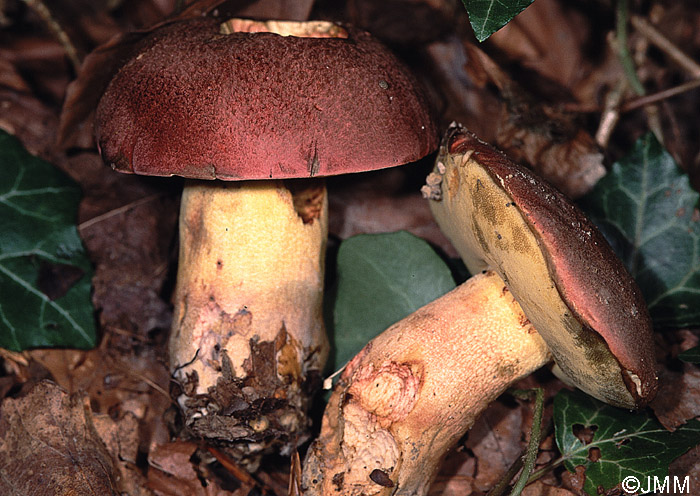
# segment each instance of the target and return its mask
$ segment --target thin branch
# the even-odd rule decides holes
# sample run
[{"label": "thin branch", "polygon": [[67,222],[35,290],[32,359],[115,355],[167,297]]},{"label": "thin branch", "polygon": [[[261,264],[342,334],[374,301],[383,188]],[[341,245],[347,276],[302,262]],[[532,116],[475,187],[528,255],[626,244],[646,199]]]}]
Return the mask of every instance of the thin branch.
[{"label": "thin branch", "polygon": [[528,483],[534,482],[564,463],[567,459],[562,456],[553,462],[551,462],[543,467],[533,472],[528,479]]},{"label": "thin branch", "polygon": [[673,97],[683,93],[700,87],[700,78],[697,78],[674,87],[665,89],[653,94],[646,95],[626,101],[619,110],[623,113]]},{"label": "thin branch", "polygon": [[604,113],[602,113],[599,125],[595,137],[596,143],[602,148],[606,148],[613,131],[620,117],[620,112],[619,107],[625,91],[628,87],[627,80],[623,78],[606,96]]},{"label": "thin branch", "polygon": [[627,0],[618,0],[616,12],[616,30],[617,52],[624,71],[631,87],[639,96],[646,94],[644,88],[637,75],[634,62],[629,52],[627,36],[627,31],[628,15]]},{"label": "thin branch", "polygon": [[694,78],[700,78],[700,64],[687,55],[667,38],[650,23],[645,19],[636,15],[630,18],[630,22],[635,29],[644,37],[667,55]]},{"label": "thin branch", "polygon": [[528,390],[511,390],[510,393],[517,397],[525,397],[535,394],[535,404],[529,442],[527,447],[524,451],[512,464],[496,485],[488,492],[487,496],[502,496],[509,487],[511,481],[520,471],[520,475],[509,496],[515,496],[520,495],[525,485],[531,482],[531,476],[536,460],[543,431],[548,432],[550,428],[551,421],[544,430],[542,427],[542,423],[544,404],[544,394],[542,388],[536,388]]},{"label": "thin branch", "polygon": [[149,202],[162,196],[161,192],[134,201],[105,213],[92,218],[78,225],[78,230],[82,232],[82,231],[91,227],[96,224],[114,216],[119,215],[139,206]]},{"label": "thin branch", "polygon": [[544,404],[544,393],[542,388],[535,388],[528,392],[535,394],[535,403],[529,443],[526,451],[526,455],[523,460],[523,468],[520,475],[509,496],[519,496],[528,482],[530,476],[534,468],[539,448],[542,431],[542,423]]},{"label": "thin branch", "polygon": [[523,461],[527,451],[526,449],[521,455],[517,457],[506,472],[500,479],[498,483],[492,487],[486,496],[502,496],[509,487],[511,480],[516,476],[523,466]]},{"label": "thin branch", "polygon": [[51,13],[49,9],[42,0],[23,0],[24,3],[36,12],[59,42],[63,48],[73,68],[73,70],[77,75],[81,62],[76,49],[68,35]]},{"label": "thin branch", "polygon": [[115,357],[113,360],[114,365],[123,372],[135,378],[149,386],[154,390],[158,392],[168,399],[168,401],[172,401],[170,394],[153,380],[141,373],[136,371],[131,367],[125,364],[119,359]]}]

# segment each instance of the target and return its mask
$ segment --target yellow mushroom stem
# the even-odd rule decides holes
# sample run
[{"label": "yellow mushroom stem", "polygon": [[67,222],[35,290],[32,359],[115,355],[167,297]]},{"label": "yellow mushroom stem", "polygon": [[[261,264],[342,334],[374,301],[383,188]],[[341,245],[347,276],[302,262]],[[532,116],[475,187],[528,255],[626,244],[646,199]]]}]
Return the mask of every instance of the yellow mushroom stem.
[{"label": "yellow mushroom stem", "polygon": [[303,440],[308,423],[305,413],[309,399],[308,384],[319,378],[328,352],[322,317],[325,248],[327,236],[327,201],[324,183],[319,181],[188,182],[183,193],[180,218],[180,251],[173,323],[169,346],[171,370],[180,387],[176,395],[187,425],[196,436],[226,441],[245,440],[238,448],[245,455],[266,449],[273,442],[283,451]]},{"label": "yellow mushroom stem", "polygon": [[310,449],[305,462],[303,481],[307,495],[424,495],[435,476],[445,453],[473,424],[482,411],[514,382],[536,370],[550,360],[548,349],[498,275],[493,272],[485,272],[474,277],[451,292],[423,307],[388,329],[369,343],[347,366],[333,392],[324,414],[321,434]]}]

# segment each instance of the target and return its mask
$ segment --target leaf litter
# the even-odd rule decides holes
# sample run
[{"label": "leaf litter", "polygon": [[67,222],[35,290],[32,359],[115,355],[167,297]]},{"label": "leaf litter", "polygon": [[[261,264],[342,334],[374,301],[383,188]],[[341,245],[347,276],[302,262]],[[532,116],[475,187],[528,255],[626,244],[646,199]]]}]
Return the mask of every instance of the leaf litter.
[{"label": "leaf litter", "polygon": [[[0,31],[2,74],[0,93],[0,126],[19,138],[28,150],[55,164],[80,184],[84,194],[79,213],[80,231],[95,269],[93,297],[102,338],[100,346],[92,351],[37,350],[16,355],[3,354],[6,373],[2,378],[4,420],[9,407],[22,412],[33,407],[16,396],[35,386],[64,414],[63,430],[85,432],[88,417],[110,454],[103,467],[131,476],[130,494],[175,494],[189,487],[193,494],[247,494],[252,488],[211,468],[221,464],[191,441],[170,441],[168,426],[163,417],[170,405],[166,394],[169,388],[164,346],[171,316],[169,302],[176,248],[177,183],[130,178],[115,174],[103,167],[92,145],[90,121],[80,116],[58,130],[59,105],[74,74],[39,20],[23,11],[10,9],[4,12],[10,24]],[[605,35],[611,28],[610,12],[599,6],[583,8],[556,1],[539,0],[480,47],[533,98],[535,108],[544,105],[573,109],[579,114],[575,126],[593,136],[606,96],[621,77],[615,53],[605,45]],[[464,10],[437,16],[442,24],[427,38],[395,37],[392,33],[411,33],[410,23],[422,17],[426,5],[445,13],[448,1],[428,0],[386,9],[408,14],[389,17],[390,30],[385,36],[425,82],[445,123],[455,119],[466,123],[489,142],[505,136],[501,146],[515,148],[528,128],[503,133],[503,125],[513,122],[502,90],[467,54],[472,39]],[[332,233],[342,239],[357,233],[409,229],[450,253],[451,247],[433,227],[418,193],[419,183],[408,170],[385,175],[403,187],[371,186],[355,198],[351,182],[334,184]],[[500,407],[484,415],[483,424],[494,427],[505,421],[511,427],[475,440],[476,434],[465,440],[446,464],[431,494],[464,495],[476,492],[503,467],[503,452],[484,449],[480,443],[504,434],[503,443],[513,442],[518,436],[517,409]],[[108,10],[101,5],[82,12],[70,35],[85,54],[115,34],[126,33],[133,26],[152,27],[174,8],[174,2],[143,2],[133,9]],[[699,152],[697,115],[698,95],[692,92],[670,99],[658,107],[666,146],[696,186]],[[677,334],[659,332],[661,373],[671,398],[663,412],[654,404],[655,411],[668,427],[676,427],[697,414],[696,365],[686,364],[679,369],[674,348]],[[697,55],[700,42],[688,28],[700,21],[700,11],[686,3],[655,7],[643,13],[677,45]],[[642,70],[644,83],[651,89],[663,89],[688,76],[635,32],[630,42]],[[624,112],[604,151],[608,165],[621,158],[646,131],[647,110]],[[573,476],[558,472],[526,488],[524,494],[578,494],[584,486],[585,474]],[[309,14],[370,24],[365,1],[353,0],[342,6],[316,1]],[[45,32],[43,38],[34,41],[53,48],[45,52],[51,65],[32,63],[21,44],[3,43],[10,38],[24,41],[32,32]],[[285,494],[286,460],[272,460],[259,476],[278,494]],[[673,474],[698,474],[697,448],[671,465]],[[263,2],[262,16],[279,12],[284,1]],[[69,99],[89,112],[95,101],[80,96]],[[63,1],[51,5],[61,19],[70,11]],[[80,410],[69,392],[88,391]],[[54,378],[64,389],[46,389],[43,377]],[[222,2],[200,2],[202,10],[210,10]],[[560,43],[561,32],[552,27],[577,34]],[[98,77],[99,64],[82,68]],[[565,189],[572,174],[561,174]],[[60,133],[63,149],[53,146]],[[70,277],[56,267],[47,270]],[[487,464],[497,467],[487,477]],[[697,328],[683,331],[697,337]],[[106,456],[98,446],[96,458]],[[527,431],[527,422],[523,422],[519,432]],[[382,37],[380,26],[371,28]],[[196,1],[187,12],[196,12]]]}]

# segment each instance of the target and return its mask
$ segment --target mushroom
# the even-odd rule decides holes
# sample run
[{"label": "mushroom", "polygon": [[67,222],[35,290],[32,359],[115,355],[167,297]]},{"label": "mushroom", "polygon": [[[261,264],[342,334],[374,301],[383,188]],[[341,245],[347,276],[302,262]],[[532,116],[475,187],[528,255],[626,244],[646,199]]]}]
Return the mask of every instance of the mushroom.
[{"label": "mushroom", "polygon": [[600,400],[619,407],[634,409],[646,404],[657,390],[651,321],[641,291],[597,228],[562,194],[529,170],[514,163],[462,127],[455,125],[448,130],[445,146],[448,150],[444,161],[438,160],[435,173],[442,175],[442,200],[429,202],[433,215],[473,274],[490,267],[499,274],[522,307],[529,319],[548,344],[561,374],[576,386]]},{"label": "mushroom", "polygon": [[96,136],[104,160],[123,173],[186,177],[180,212],[180,250],[173,322],[169,345],[170,365],[176,386],[173,393],[190,433],[231,447],[232,454],[253,464],[257,454],[274,449],[286,453],[307,437],[309,399],[329,352],[321,316],[327,222],[327,199],[323,176],[379,169],[416,161],[437,147],[436,129],[425,98],[406,68],[368,33],[326,22],[297,23],[232,20],[222,24],[213,19],[198,19],[166,25],[144,38],[110,83],[97,109]]},{"label": "mushroom", "polygon": [[651,400],[657,388],[651,322],[638,287],[597,230],[571,202],[532,172],[517,165],[458,125],[448,130],[426,189],[434,215],[475,276],[462,285],[403,319],[372,340],[346,367],[325,410],[321,434],[307,453],[303,481],[309,495],[425,495],[447,450],[472,426],[478,415],[510,385],[554,359],[569,381],[603,401],[625,408],[641,408]]}]

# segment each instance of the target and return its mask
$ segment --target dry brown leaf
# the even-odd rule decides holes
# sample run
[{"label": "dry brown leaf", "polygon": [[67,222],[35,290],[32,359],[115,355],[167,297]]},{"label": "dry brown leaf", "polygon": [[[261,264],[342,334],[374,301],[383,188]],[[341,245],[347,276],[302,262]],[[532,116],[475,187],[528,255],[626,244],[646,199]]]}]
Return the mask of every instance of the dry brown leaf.
[{"label": "dry brown leaf", "polygon": [[[428,203],[421,195],[419,190],[427,173],[413,164],[402,168],[397,168],[369,173],[359,174],[329,180],[329,232],[343,239],[362,233],[379,233],[406,230],[430,242],[451,256],[457,256],[455,250],[439,229],[429,209]],[[407,184],[406,176],[413,174],[421,175],[421,181],[415,185]]]},{"label": "dry brown leaf", "polygon": [[585,43],[590,42],[591,32],[588,19],[581,12],[567,4],[554,0],[538,0],[489,38],[489,44],[494,46],[509,60],[536,72],[542,77],[555,82],[563,88],[570,88],[591,71],[590,59],[585,52],[586,48]]},{"label": "dry brown leaf", "polygon": [[255,0],[236,10],[235,15],[243,18],[262,19],[288,20],[293,21],[304,21],[308,19],[315,0]]},{"label": "dry brown leaf", "polygon": [[603,155],[599,150],[593,138],[587,133],[580,129],[562,139],[547,132],[541,133],[522,127],[515,121],[509,119],[504,122],[495,144],[514,160],[521,163],[530,164],[541,175],[572,199],[579,198],[589,192],[606,173],[603,163]]},{"label": "dry brown leaf", "polygon": [[148,487],[158,496],[222,496],[226,495],[241,496],[247,495],[252,490],[250,485],[242,484],[234,479],[229,480],[226,488],[222,488],[216,481],[217,477],[209,471],[205,454],[193,443],[182,441],[177,441],[154,447],[149,454]]},{"label": "dry brown leaf", "polygon": [[28,93],[21,93],[11,90],[0,88],[0,128],[17,137],[30,153],[44,157],[49,156],[52,147],[51,138],[54,134],[57,119],[53,112],[33,95]]},{"label": "dry brown leaf", "polygon": [[138,455],[139,442],[138,423],[137,417],[132,412],[127,412],[115,421],[110,415],[104,414],[97,414],[93,415],[93,423],[98,434],[105,444],[108,450],[114,459],[130,463],[136,463]]},{"label": "dry brown leaf", "polygon": [[95,430],[87,397],[80,395],[69,395],[56,384],[49,381],[41,381],[26,396],[19,398],[6,398],[1,405],[0,430],[0,494],[63,495],[81,495],[102,496],[119,494],[121,489],[116,485],[113,461]]},{"label": "dry brown leaf", "polygon": [[443,463],[441,469],[432,485],[430,486],[428,496],[468,496],[473,493],[473,486],[477,460],[463,449],[454,449],[447,454]]},{"label": "dry brown leaf", "polygon": [[120,174],[110,171],[95,154],[82,154],[67,161],[64,168],[81,183],[86,195],[81,203],[79,230],[95,268],[93,301],[99,313],[102,326],[120,329],[146,337],[149,332],[164,331],[170,327],[171,310],[167,300],[170,295],[163,287],[169,275],[168,271],[176,250],[176,236],[180,182],[175,179],[152,179]]},{"label": "dry brown leaf", "polygon": [[521,408],[507,406],[498,400],[490,406],[476,422],[469,433],[468,439],[465,444],[474,454],[478,459],[474,488],[480,491],[487,491],[500,480],[514,461],[522,454],[522,445],[523,412]]},{"label": "dry brown leaf", "polygon": [[580,125],[575,114],[567,113],[557,106],[539,101],[524,90],[480,48],[469,42],[452,37],[447,40],[432,43],[425,48],[431,62],[431,81],[438,98],[444,98],[439,107],[444,118],[460,122],[484,140],[493,144],[508,154],[513,160],[531,167],[571,198],[577,198],[588,192],[605,173],[603,157],[594,140]]},{"label": "dry brown leaf", "polygon": [[455,23],[468,23],[464,8],[457,2],[446,0],[387,0],[380,2],[372,0],[349,0],[346,9],[348,18],[351,23],[365,29],[381,40],[393,44],[415,44],[424,43],[441,37]]},{"label": "dry brown leaf", "polygon": [[657,358],[659,362],[659,391],[650,406],[663,426],[670,430],[674,430],[685,423],[690,419],[700,417],[700,366],[680,361],[677,357],[679,353],[698,345],[700,338],[697,333],[689,330],[679,330],[666,332],[661,339],[657,340]]},{"label": "dry brown leaf", "polygon": [[4,87],[14,92],[22,93],[26,93],[31,90],[24,79],[17,70],[14,64],[8,58],[9,54],[4,50],[0,50],[0,87]]},{"label": "dry brown leaf", "polygon": [[141,433],[139,427],[139,421],[133,413],[127,412],[115,419],[111,415],[103,414],[93,414],[93,421],[96,431],[105,444],[119,472],[119,479],[122,489],[130,496],[152,496],[153,494],[146,486],[146,481],[141,469],[137,466]]},{"label": "dry brown leaf", "polygon": [[672,462],[669,468],[669,475],[672,477],[678,477],[682,485],[685,476],[689,477],[689,483],[688,487],[692,489],[700,487],[700,446],[696,446]]},{"label": "dry brown leaf", "polygon": [[565,484],[573,490],[576,494],[580,495],[584,495],[585,493],[583,489],[585,482],[585,467],[580,465],[575,468],[575,472],[573,473],[566,471],[563,473],[562,478]]},{"label": "dry brown leaf", "polygon": [[502,103],[494,93],[485,89],[487,81],[486,75],[480,70],[475,70],[466,49],[465,44],[454,34],[445,39],[430,43],[424,49],[429,62],[428,73],[432,96],[444,127],[453,121],[461,123],[487,142],[494,142],[498,128],[498,121],[496,117],[501,113]]},{"label": "dry brown leaf", "polygon": [[493,144],[502,150],[515,161],[529,166],[568,196],[575,199],[590,191],[600,178],[604,176],[606,171],[603,165],[603,156],[592,137],[577,124],[575,115],[566,112],[554,105],[546,104],[537,100],[514,81],[483,51],[474,45],[469,44],[467,49],[474,72],[482,71],[497,88],[504,103],[499,120],[499,128]]},{"label": "dry brown leaf", "polygon": [[547,485],[539,481],[536,481],[525,487],[522,493],[522,496],[576,496],[576,494],[566,489]]},{"label": "dry brown leaf", "polygon": [[162,354],[152,342],[149,346],[131,335],[119,334],[117,330],[109,330],[99,348],[87,351],[73,350],[33,350],[27,354],[31,359],[29,366],[41,363],[65,389],[88,391],[92,411],[95,427],[114,460],[122,489],[132,496],[148,496],[152,494],[147,488],[139,452],[147,450],[150,445],[167,442],[170,436],[164,421],[164,413],[170,405],[170,398],[167,391],[169,376],[167,369],[160,358]]},{"label": "dry brown leaf", "polygon": [[671,431],[686,423],[690,419],[700,416],[700,368],[692,364],[683,364],[681,371],[671,370],[663,367],[659,374],[659,381],[660,387],[655,399],[650,405],[662,425]]}]

